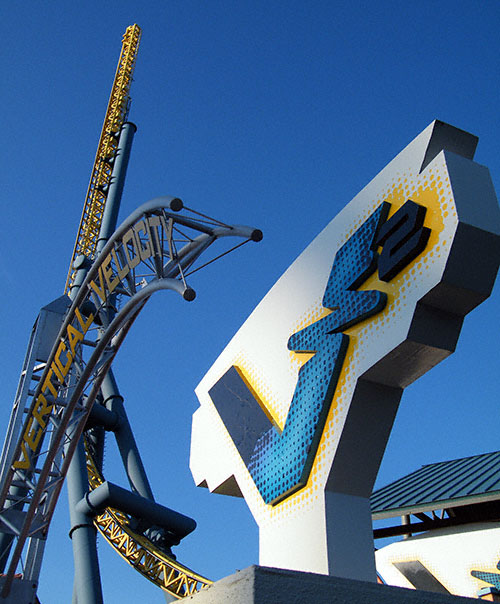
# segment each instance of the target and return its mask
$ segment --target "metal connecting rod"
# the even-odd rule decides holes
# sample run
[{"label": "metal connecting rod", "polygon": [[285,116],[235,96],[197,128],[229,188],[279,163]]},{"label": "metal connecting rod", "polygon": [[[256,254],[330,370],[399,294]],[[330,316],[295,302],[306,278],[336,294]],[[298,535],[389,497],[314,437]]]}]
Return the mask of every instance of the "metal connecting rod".
[{"label": "metal connecting rod", "polygon": [[83,440],[79,439],[66,477],[67,483],[71,528],[69,534],[72,541],[73,554],[75,562],[73,598],[73,603],[84,604],[103,604],[103,598],[96,542],[96,530],[90,517],[76,508],[80,497],[84,497],[88,491],[88,482],[86,466],[86,458]]}]

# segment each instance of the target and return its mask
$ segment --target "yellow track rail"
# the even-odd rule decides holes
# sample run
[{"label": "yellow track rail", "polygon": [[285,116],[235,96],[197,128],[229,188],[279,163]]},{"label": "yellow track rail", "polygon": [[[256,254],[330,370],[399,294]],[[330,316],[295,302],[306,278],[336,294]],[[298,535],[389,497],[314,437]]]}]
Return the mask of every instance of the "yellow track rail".
[{"label": "yellow track rail", "polygon": [[128,113],[129,93],[141,35],[141,28],[135,24],[128,27],[123,37],[122,48],[96,154],[86,197],[64,291],[67,292],[74,279],[73,263],[77,256],[83,254],[91,260],[94,258],[112,169],[112,165],[118,142],[119,133]]},{"label": "yellow track rail", "polygon": [[[128,27],[123,37],[122,48],[102,130],[69,269],[65,287],[66,294],[74,279],[73,264],[77,256],[84,254],[89,260],[94,260],[113,163],[116,152],[120,130],[127,117],[129,102],[129,93],[141,35],[141,28],[135,24]],[[212,582],[167,556],[145,537],[131,530],[128,517],[120,511],[108,508],[94,519],[94,524],[105,539],[123,559],[146,578],[162,589],[179,599],[194,594]],[[104,481],[87,447],[87,469],[90,488],[94,489]]]},{"label": "yellow track rail", "polygon": [[[145,577],[159,587],[178,599],[197,593],[212,582],[172,559],[167,556],[143,536],[136,533],[130,529],[128,517],[120,511],[108,508],[94,519],[95,526],[106,540],[124,560]],[[105,481],[97,468],[86,446],[87,456],[87,470],[91,489],[95,489]]]}]

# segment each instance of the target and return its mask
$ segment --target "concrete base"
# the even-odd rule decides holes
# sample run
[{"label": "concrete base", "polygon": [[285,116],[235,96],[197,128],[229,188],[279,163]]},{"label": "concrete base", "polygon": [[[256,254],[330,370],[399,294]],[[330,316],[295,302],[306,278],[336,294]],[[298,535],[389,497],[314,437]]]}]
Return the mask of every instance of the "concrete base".
[{"label": "concrete base", "polygon": [[251,566],[219,581],[196,595],[185,598],[183,602],[192,602],[196,604],[469,604],[478,603],[475,599],[401,588],[330,576],[257,566]]}]

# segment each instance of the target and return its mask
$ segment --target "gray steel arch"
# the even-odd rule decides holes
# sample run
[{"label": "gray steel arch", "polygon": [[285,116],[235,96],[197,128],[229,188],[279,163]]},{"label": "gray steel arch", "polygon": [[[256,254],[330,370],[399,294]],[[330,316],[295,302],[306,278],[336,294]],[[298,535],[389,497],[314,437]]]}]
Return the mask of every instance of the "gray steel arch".
[{"label": "gray steel arch", "polygon": [[[7,595],[27,539],[43,538],[46,534],[72,456],[102,382],[119,348],[132,324],[152,294],[165,289],[175,291],[188,300],[194,299],[194,291],[186,284],[185,273],[213,242],[222,237],[235,236],[248,240],[260,241],[262,233],[254,228],[239,225],[231,226],[194,213],[194,217],[177,214],[184,206],[178,198],[162,197],[143,204],[118,227],[90,269],[74,299],[59,332],[35,392],[6,474],[0,493],[0,522],[10,526],[16,543],[6,575],[2,595]],[[19,484],[24,485],[26,495],[18,502],[27,508],[13,525],[7,517],[9,497]],[[67,378],[69,366],[79,374],[74,385]],[[47,432],[51,432],[49,450],[41,448]],[[112,319],[108,320],[106,311],[109,306],[113,307]],[[64,368],[61,362],[61,349],[66,355]],[[186,229],[195,231],[195,236],[185,236]],[[83,351],[94,350],[85,361]],[[120,299],[131,298],[120,307]],[[62,450],[66,442],[65,455],[62,460]],[[177,252],[180,241],[182,246]]]}]

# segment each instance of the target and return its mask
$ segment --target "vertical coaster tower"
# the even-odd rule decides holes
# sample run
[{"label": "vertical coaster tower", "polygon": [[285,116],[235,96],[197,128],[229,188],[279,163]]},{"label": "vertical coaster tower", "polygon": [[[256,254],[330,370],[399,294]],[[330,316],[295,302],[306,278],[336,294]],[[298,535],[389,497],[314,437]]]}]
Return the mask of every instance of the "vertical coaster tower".
[{"label": "vertical coaster tower", "polygon": [[[129,93],[141,32],[136,24],[126,31],[67,278],[64,295],[42,309],[33,328],[14,403],[0,463],[0,601],[28,604],[35,601],[45,542],[63,481],[67,478],[75,568],[74,601],[83,604],[103,602],[95,539],[96,528],[120,555],[140,573],[177,599],[192,594],[211,582],[177,562],[170,549],[197,526],[193,519],[156,503],[111,367],[113,360],[134,321],[153,293],[167,289],[178,293],[187,301],[194,300],[195,292],[186,282],[200,256],[218,239],[234,236],[244,239],[234,249],[249,241],[260,241],[263,233],[251,227],[231,226],[185,207],[177,197],[160,197],[141,205],[116,229],[118,212],[135,125],[126,122],[130,102]],[[106,433],[113,431],[129,482],[128,490],[104,479],[102,464],[104,442]]]},{"label": "vertical coaster tower", "polygon": [[129,94],[141,37],[141,28],[135,24],[128,27],[123,37],[122,47],[100,138],[88,188],[64,290],[66,294],[74,281],[76,275],[76,271],[73,266],[77,257],[83,255],[92,261],[96,257],[97,246],[107,200],[112,182],[112,170],[117,154],[118,142],[122,128],[127,119],[130,106],[130,98]]}]

